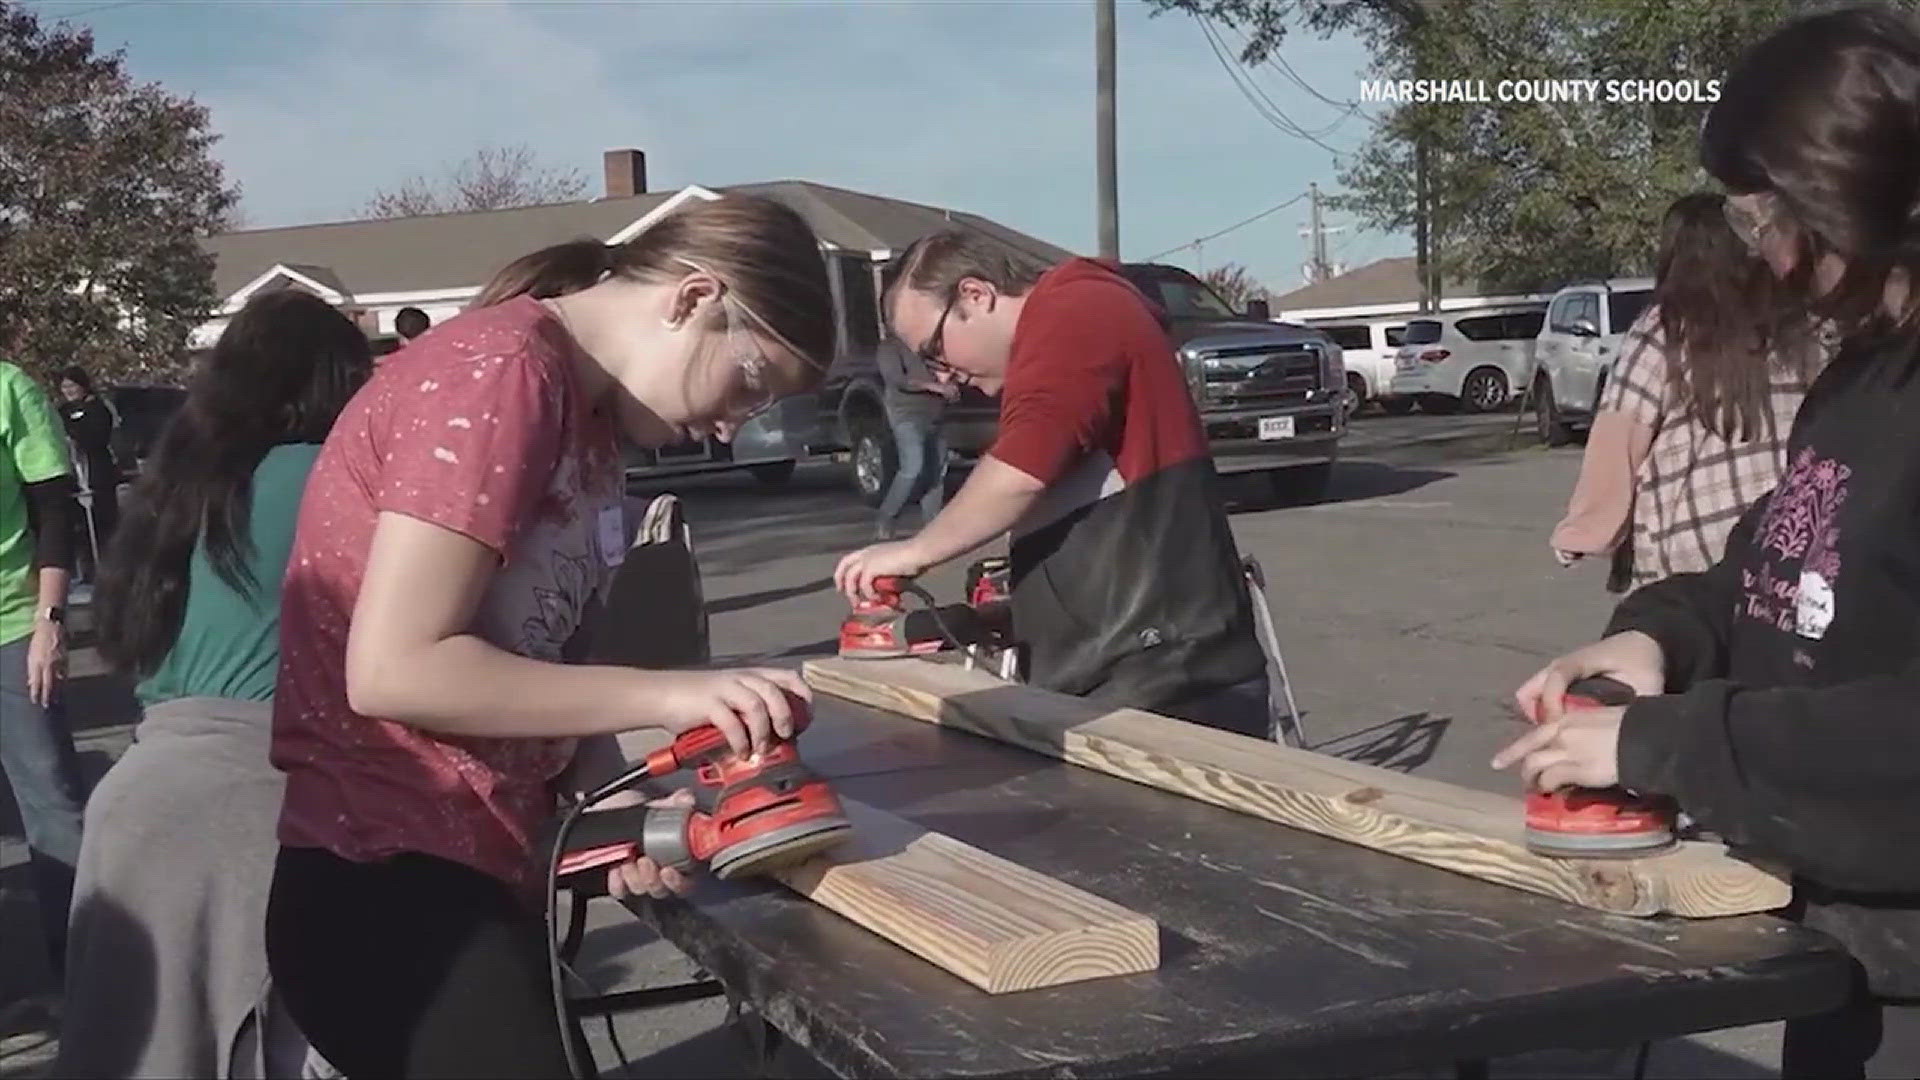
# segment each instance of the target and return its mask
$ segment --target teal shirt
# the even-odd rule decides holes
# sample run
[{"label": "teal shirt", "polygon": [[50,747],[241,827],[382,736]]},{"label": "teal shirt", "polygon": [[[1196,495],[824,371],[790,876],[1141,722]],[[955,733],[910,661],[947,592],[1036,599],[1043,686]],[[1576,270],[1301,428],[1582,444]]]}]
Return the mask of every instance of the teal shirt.
[{"label": "teal shirt", "polygon": [[145,705],[187,697],[207,696],[252,701],[269,701],[274,694],[279,656],[279,618],[282,583],[292,547],[299,507],[310,470],[321,448],[317,444],[281,445],[271,450],[253,473],[249,528],[254,550],[247,564],[259,586],[248,595],[234,590],[215,570],[205,553],[204,540],[197,544],[191,562],[188,599],[179,638],[156,671],[136,688],[139,699]]},{"label": "teal shirt", "polygon": [[52,479],[69,473],[67,444],[63,427],[42,390],[23,370],[0,360],[0,645],[10,644],[31,635],[39,587],[34,567],[34,544],[23,485]]}]

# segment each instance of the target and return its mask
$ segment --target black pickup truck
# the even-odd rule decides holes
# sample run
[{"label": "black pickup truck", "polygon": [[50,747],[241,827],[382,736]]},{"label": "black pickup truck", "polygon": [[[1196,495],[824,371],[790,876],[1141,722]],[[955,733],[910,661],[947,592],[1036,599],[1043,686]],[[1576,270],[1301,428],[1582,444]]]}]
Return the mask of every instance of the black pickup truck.
[{"label": "black pickup truck", "polygon": [[[1307,499],[1319,498],[1329,481],[1346,423],[1341,403],[1346,377],[1339,347],[1321,330],[1268,320],[1263,300],[1239,313],[1204,282],[1182,268],[1141,262],[1122,266],[1124,276],[1167,313],[1190,390],[1201,411],[1217,468],[1221,473],[1266,472],[1280,494]],[[882,385],[870,355],[862,362],[848,357],[830,377],[820,396],[820,419],[827,449],[849,452],[857,494],[870,505],[879,503],[894,472],[895,452],[882,405]],[[950,449],[964,458],[978,457],[991,446],[997,427],[998,403],[969,388],[947,412],[943,430]]]}]

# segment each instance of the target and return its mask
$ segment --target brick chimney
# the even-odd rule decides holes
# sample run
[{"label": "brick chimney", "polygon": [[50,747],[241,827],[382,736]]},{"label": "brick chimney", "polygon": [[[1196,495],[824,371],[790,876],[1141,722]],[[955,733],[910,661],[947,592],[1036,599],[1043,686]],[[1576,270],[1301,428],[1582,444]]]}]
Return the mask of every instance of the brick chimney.
[{"label": "brick chimney", "polygon": [[607,150],[603,155],[605,187],[604,198],[610,199],[630,197],[647,192],[646,160],[644,152],[634,149]]}]

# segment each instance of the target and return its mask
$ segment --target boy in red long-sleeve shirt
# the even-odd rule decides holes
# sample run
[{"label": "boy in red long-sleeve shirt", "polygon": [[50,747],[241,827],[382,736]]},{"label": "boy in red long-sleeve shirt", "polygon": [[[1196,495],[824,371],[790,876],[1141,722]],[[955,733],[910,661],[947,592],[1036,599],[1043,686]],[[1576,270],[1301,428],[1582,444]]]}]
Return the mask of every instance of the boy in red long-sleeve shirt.
[{"label": "boy in red long-sleeve shirt", "polygon": [[894,332],[941,378],[1002,395],[998,439],[945,511],[913,539],[871,546],[843,558],[835,582],[851,597],[869,596],[874,577],[917,574],[1011,532],[1014,635],[1027,647],[1030,683],[1112,705],[1143,708],[1266,739],[1272,728],[1264,657],[1255,636],[1250,603],[1200,420],[1159,311],[1112,267],[1089,259],[1072,259],[1045,272],[983,236],[947,231],[918,241],[896,261],[884,301]]}]

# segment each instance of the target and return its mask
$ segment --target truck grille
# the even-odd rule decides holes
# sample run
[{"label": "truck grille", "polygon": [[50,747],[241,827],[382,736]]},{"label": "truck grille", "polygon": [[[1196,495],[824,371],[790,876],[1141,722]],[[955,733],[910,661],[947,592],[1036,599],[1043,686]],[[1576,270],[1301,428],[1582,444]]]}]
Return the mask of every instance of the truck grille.
[{"label": "truck grille", "polygon": [[1208,350],[1200,355],[1205,406],[1231,406],[1292,403],[1304,401],[1311,392],[1320,388],[1323,364],[1319,348],[1305,344],[1296,346],[1261,346]]}]

